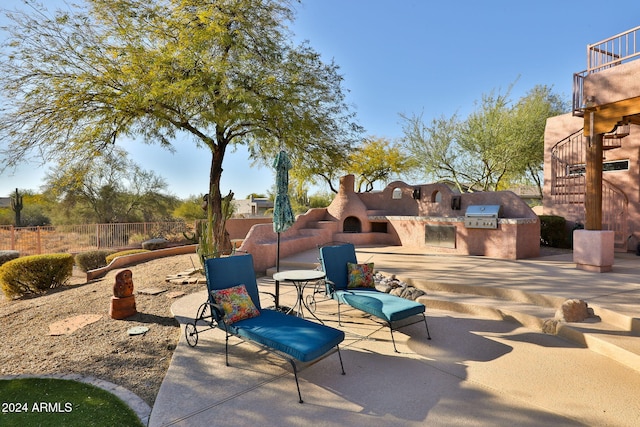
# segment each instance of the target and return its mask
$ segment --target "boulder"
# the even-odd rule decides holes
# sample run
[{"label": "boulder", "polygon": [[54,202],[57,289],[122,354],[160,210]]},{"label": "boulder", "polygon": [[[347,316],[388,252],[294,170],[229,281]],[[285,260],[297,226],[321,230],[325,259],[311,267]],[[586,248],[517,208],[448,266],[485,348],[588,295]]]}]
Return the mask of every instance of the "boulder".
[{"label": "boulder", "polygon": [[556,312],[555,317],[557,320],[567,322],[581,322],[594,315],[585,301],[578,299],[569,299],[564,302]]},{"label": "boulder", "polygon": [[169,244],[169,241],[163,238],[155,238],[142,242],[142,244],[141,245],[143,249],[150,250],[154,250],[167,248]]}]

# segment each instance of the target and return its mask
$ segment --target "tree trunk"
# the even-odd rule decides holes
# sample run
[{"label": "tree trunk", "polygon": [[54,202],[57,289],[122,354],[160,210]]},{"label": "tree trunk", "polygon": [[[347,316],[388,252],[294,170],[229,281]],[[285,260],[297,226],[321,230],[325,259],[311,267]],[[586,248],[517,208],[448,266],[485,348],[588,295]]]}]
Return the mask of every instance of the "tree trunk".
[{"label": "tree trunk", "polygon": [[207,232],[214,249],[214,256],[218,256],[222,254],[227,254],[231,252],[231,244],[229,236],[226,230],[226,218],[223,212],[222,205],[222,198],[220,188],[221,176],[223,171],[222,166],[224,155],[224,144],[218,144],[217,149],[212,150],[212,159],[210,171],[209,194],[207,212],[208,225]]}]

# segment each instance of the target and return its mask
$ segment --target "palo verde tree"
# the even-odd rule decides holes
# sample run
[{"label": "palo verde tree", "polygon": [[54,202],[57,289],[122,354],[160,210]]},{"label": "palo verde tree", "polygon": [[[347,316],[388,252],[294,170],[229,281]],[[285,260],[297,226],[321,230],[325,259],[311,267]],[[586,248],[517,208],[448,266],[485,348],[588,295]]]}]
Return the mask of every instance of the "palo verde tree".
[{"label": "palo verde tree", "polygon": [[381,138],[371,137],[364,140],[361,145],[354,149],[349,158],[349,171],[356,175],[356,187],[358,192],[362,191],[364,185],[364,191],[369,192],[373,190],[375,182],[380,181],[387,181],[393,174],[398,175],[410,172],[415,166],[413,158],[406,154],[401,145],[392,143],[387,138]]},{"label": "palo verde tree", "polygon": [[86,0],[83,5],[52,14],[31,3],[29,11],[7,13],[12,22],[0,58],[3,72],[0,76],[0,87],[4,96],[13,100],[3,106],[0,116],[1,154],[6,165],[12,166],[33,153],[43,154],[46,161],[65,157],[90,158],[100,154],[111,144],[135,137],[174,150],[182,143],[194,143],[211,151],[208,214],[208,233],[212,243],[219,248],[225,243],[225,229],[220,182],[225,154],[235,144],[246,144],[254,157],[270,164],[279,149],[287,149],[294,164],[311,161],[329,153],[345,156],[360,130],[345,102],[341,76],[336,65],[324,63],[317,52],[306,43],[295,44],[286,26],[295,16],[289,0]]},{"label": "palo verde tree", "polygon": [[404,120],[403,131],[406,146],[422,169],[425,175],[431,178],[453,181],[460,191],[493,191],[503,189],[515,182],[535,182],[541,192],[541,176],[544,152],[544,130],[547,118],[565,112],[566,104],[546,86],[536,86],[514,104],[509,98],[510,90],[503,94],[493,92],[483,95],[475,110],[463,121],[458,116],[434,118],[429,125],[424,123],[421,116],[402,116]]}]

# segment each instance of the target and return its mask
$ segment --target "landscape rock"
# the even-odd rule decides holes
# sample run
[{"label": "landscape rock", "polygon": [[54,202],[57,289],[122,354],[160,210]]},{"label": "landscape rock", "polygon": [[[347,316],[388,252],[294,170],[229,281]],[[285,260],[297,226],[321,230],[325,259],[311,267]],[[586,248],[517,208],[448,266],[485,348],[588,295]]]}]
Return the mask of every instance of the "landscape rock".
[{"label": "landscape rock", "polygon": [[565,301],[555,314],[555,318],[560,321],[569,322],[581,322],[592,316],[593,318],[593,311],[589,309],[588,305],[585,301],[578,299],[570,299]]},{"label": "landscape rock", "polygon": [[0,253],[0,265],[1,265],[11,260],[15,259],[19,257],[19,251],[13,250],[1,250]]},{"label": "landscape rock", "polygon": [[155,238],[142,242],[142,244],[141,245],[143,249],[150,250],[154,250],[167,248],[169,244],[169,241],[163,238]]},{"label": "landscape rock", "polygon": [[546,319],[543,323],[542,328],[542,332],[546,334],[556,335],[557,331],[558,320],[554,319]]},{"label": "landscape rock", "polygon": [[377,290],[411,300],[415,300],[421,296],[425,295],[425,292],[417,288],[397,279],[395,275],[385,276],[380,273],[376,273],[374,277]]}]

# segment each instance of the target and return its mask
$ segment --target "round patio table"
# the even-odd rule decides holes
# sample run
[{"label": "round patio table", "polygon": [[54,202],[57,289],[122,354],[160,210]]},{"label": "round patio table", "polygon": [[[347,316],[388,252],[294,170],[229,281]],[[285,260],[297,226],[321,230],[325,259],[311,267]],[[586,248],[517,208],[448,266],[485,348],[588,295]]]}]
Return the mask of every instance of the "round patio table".
[{"label": "round patio table", "polygon": [[309,282],[316,281],[324,278],[326,274],[322,271],[316,270],[290,270],[286,271],[278,272],[273,275],[273,279],[277,281],[294,284],[297,294],[296,302],[287,314],[295,312],[298,317],[304,317],[303,306],[315,319],[324,324],[324,322],[317,317],[305,302],[303,296],[304,290]]}]

